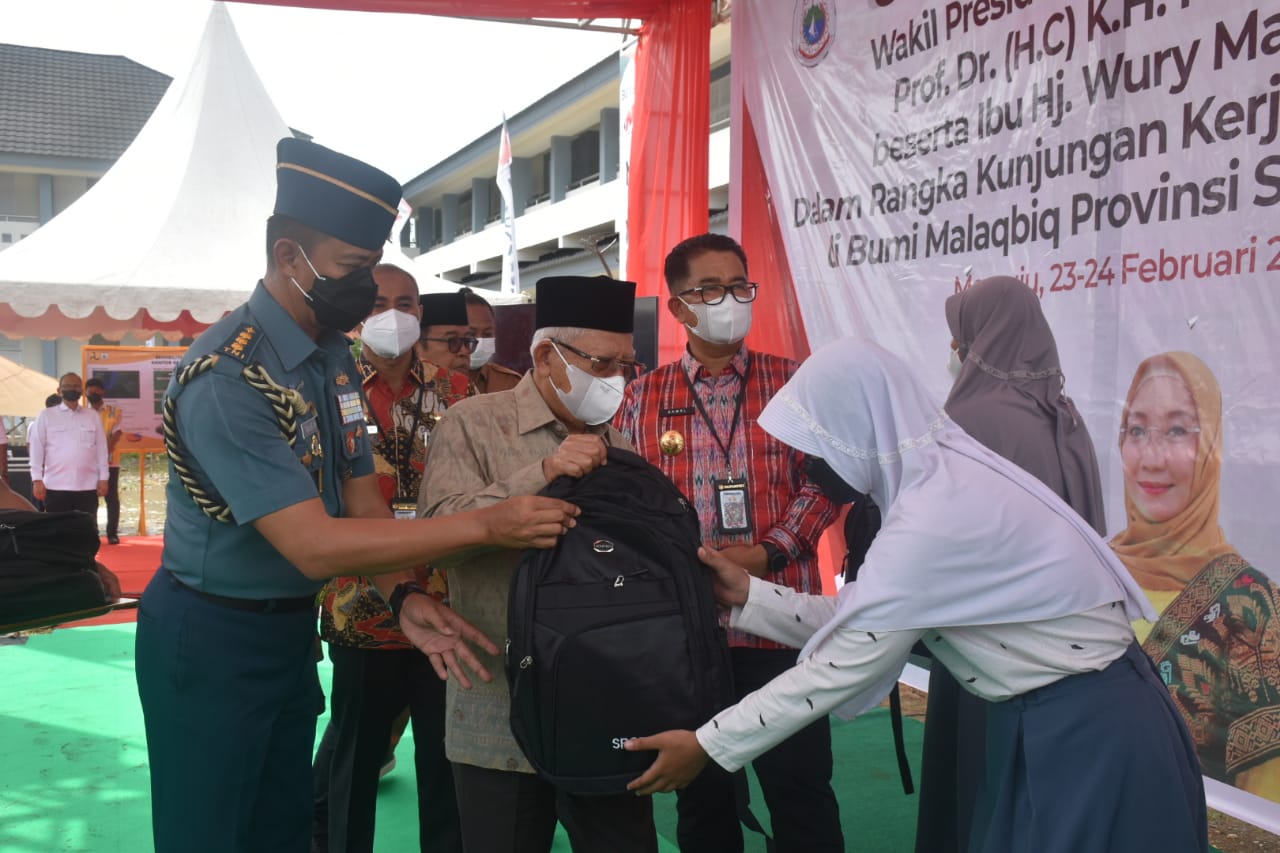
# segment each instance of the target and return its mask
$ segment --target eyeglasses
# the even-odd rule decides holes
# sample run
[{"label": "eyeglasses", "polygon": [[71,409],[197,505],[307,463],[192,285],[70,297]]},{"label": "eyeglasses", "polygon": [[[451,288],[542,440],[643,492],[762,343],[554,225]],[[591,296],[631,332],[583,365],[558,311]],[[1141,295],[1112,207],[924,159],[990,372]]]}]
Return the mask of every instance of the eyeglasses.
[{"label": "eyeglasses", "polygon": [[757,294],[758,284],[750,282],[743,282],[729,285],[704,285],[692,288],[680,292],[676,295],[681,297],[691,294],[698,294],[702,304],[711,305],[717,305],[724,301],[725,298],[730,292],[737,303],[749,303],[755,301]]},{"label": "eyeglasses", "polygon": [[601,357],[592,355],[583,351],[556,338],[551,338],[554,344],[565,349],[590,362],[592,372],[601,376],[620,374],[629,381],[645,371],[646,367],[643,363],[612,357]]},{"label": "eyeglasses", "polygon": [[478,338],[474,337],[461,336],[459,337],[443,338],[437,337],[425,337],[419,338],[420,342],[427,341],[444,343],[447,344],[448,351],[452,354],[458,354],[465,348],[468,354],[474,352],[478,344]]},{"label": "eyeglasses", "polygon": [[1131,425],[1121,431],[1122,439],[1125,443],[1132,443],[1137,446],[1147,446],[1154,438],[1159,438],[1164,445],[1172,447],[1181,447],[1193,444],[1198,440],[1196,436],[1201,432],[1201,428],[1197,426],[1188,427],[1180,426],[1173,426],[1163,430],[1157,428]]}]

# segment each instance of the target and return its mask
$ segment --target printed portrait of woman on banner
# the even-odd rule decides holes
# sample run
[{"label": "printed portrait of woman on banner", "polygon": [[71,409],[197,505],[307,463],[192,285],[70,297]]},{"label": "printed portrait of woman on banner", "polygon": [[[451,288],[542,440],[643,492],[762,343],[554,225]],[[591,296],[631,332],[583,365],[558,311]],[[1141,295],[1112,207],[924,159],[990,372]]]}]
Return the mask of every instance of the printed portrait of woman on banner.
[{"label": "printed portrait of woman on banner", "polygon": [[1267,576],[1236,551],[1219,524],[1219,497],[1223,447],[1222,393],[1213,374],[1199,358],[1187,352],[1169,352],[1149,357],[1138,366],[1123,409],[1119,442],[1124,478],[1127,525],[1110,543],[1161,615],[1156,624],[1138,623],[1134,627],[1186,721],[1206,775],[1280,803],[1280,594]]}]

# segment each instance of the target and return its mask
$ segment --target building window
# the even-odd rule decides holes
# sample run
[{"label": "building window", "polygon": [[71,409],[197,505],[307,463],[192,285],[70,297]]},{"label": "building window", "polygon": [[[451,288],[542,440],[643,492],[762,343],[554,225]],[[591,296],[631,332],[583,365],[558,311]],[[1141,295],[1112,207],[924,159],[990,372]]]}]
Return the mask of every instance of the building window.
[{"label": "building window", "polygon": [[570,143],[570,178],[569,189],[574,189],[599,179],[599,127],[577,135]]},{"label": "building window", "polygon": [[710,103],[710,127],[713,132],[728,125],[730,120],[731,104],[731,89],[730,62],[724,62],[711,70]]},{"label": "building window", "polygon": [[496,177],[488,181],[489,213],[488,222],[494,222],[499,221],[502,217],[502,207],[503,203],[501,194],[498,189],[498,185]]},{"label": "building window", "polygon": [[0,233],[0,243],[4,243],[8,244],[13,242],[13,235],[10,233]]},{"label": "building window", "polygon": [[550,150],[531,159],[532,189],[529,205],[534,205],[550,200],[550,162],[551,158]]},{"label": "building window", "polygon": [[472,213],[473,206],[471,192],[467,193],[459,197],[457,208],[457,236],[461,236],[466,234],[470,234],[473,230]]}]

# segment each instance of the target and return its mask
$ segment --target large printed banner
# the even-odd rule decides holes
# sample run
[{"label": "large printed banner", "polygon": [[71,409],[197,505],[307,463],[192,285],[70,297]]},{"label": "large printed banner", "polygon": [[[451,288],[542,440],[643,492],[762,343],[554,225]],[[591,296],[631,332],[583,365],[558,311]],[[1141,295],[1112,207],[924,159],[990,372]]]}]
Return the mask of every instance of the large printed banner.
[{"label": "large printed banner", "polygon": [[[1015,275],[1037,294],[1056,336],[1067,384],[1094,437],[1102,469],[1109,534],[1126,544],[1121,555],[1164,615],[1142,634],[1166,681],[1182,693],[1206,775],[1280,803],[1280,462],[1280,163],[1280,4],[1252,0],[850,0],[845,2],[742,0],[734,4],[734,64],[761,154],[811,346],[848,334],[868,335],[909,360],[942,402],[950,385],[944,299],[988,275]],[[1250,804],[1275,821],[1280,808],[1245,796]]]},{"label": "large printed banner", "polygon": [[82,350],[83,379],[95,377],[103,381],[106,402],[120,409],[122,437],[118,447],[121,452],[165,452],[161,428],[163,397],[173,371],[186,351],[185,347],[84,346]]}]

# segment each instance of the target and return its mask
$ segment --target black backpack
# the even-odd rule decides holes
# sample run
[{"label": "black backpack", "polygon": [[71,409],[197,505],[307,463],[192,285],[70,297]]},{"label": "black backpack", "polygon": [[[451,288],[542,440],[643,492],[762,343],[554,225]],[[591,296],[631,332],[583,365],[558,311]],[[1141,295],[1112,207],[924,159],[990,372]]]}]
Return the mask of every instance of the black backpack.
[{"label": "black backpack", "polygon": [[45,618],[104,606],[109,602],[94,564],[99,542],[95,519],[85,513],[76,511],[48,513],[16,509],[0,509],[0,625],[34,622]]},{"label": "black backpack", "polygon": [[539,775],[571,794],[617,794],[648,768],[655,753],[623,750],[624,740],[672,729],[694,729],[732,701],[731,677],[724,631],[719,627],[710,576],[696,555],[701,533],[695,511],[671,481],[654,466],[632,452],[610,448],[607,463],[578,479],[560,476],[540,493],[572,502],[583,510],[576,523],[553,550],[527,550],[513,579],[509,603],[506,667],[511,691],[511,727],[516,740]]}]

